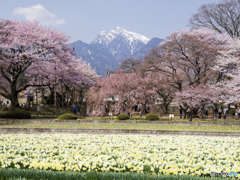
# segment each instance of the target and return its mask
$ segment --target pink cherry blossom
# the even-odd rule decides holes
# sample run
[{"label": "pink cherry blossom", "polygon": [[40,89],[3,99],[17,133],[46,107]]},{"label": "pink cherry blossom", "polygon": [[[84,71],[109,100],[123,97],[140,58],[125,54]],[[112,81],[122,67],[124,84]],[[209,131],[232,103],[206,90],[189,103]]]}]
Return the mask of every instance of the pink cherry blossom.
[{"label": "pink cherry blossom", "polygon": [[[99,113],[103,113],[105,109],[104,108],[107,103],[108,98],[112,98],[111,104],[117,107],[122,107],[123,111],[130,111],[132,107],[136,104],[141,104],[141,110],[144,111],[147,103],[151,104],[152,102],[151,97],[156,94],[156,89],[154,84],[151,78],[146,77],[142,77],[138,74],[132,73],[124,73],[120,72],[104,78],[98,80],[96,85],[92,88],[88,95],[88,107],[94,111],[96,115]],[[115,99],[117,95],[119,98]]]},{"label": "pink cherry blossom", "polygon": [[1,95],[10,100],[13,107],[18,106],[18,96],[19,92],[23,91],[30,87],[39,87],[59,84],[60,82],[72,86],[80,86],[84,84],[92,85],[94,79],[91,75],[95,76],[94,71],[90,70],[90,66],[81,60],[74,59],[74,53],[73,49],[69,44],[70,37],[63,32],[59,32],[50,28],[45,28],[39,25],[38,22],[22,22],[7,20],[0,20],[0,95]]}]

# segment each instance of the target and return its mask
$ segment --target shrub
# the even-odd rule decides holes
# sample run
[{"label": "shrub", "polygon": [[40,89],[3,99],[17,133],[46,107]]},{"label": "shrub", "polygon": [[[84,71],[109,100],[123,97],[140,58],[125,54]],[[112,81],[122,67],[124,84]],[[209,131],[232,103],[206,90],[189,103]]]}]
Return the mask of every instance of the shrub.
[{"label": "shrub", "polygon": [[60,119],[76,119],[79,117],[77,115],[69,113],[68,113],[61,115],[57,118]]},{"label": "shrub", "polygon": [[6,107],[5,107],[1,110],[6,111],[10,110]]},{"label": "shrub", "polygon": [[121,114],[120,114],[117,116],[118,120],[125,120],[129,119],[129,116],[127,114],[123,113]]},{"label": "shrub", "polygon": [[146,116],[146,120],[159,120],[159,116],[155,115],[157,114],[151,113]]},{"label": "shrub", "polygon": [[23,110],[18,108],[16,109],[11,109],[0,114],[0,118],[13,119],[31,119],[31,113],[25,110]]},{"label": "shrub", "polygon": [[229,112],[229,114],[234,115],[235,115],[236,110],[235,109],[231,109]]}]

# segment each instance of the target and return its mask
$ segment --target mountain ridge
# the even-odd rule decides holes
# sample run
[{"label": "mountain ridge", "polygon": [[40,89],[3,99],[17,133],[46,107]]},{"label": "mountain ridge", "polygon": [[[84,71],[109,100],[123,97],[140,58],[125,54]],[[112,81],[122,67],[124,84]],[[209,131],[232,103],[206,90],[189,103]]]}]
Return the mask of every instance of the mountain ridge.
[{"label": "mountain ridge", "polygon": [[159,43],[163,41],[163,39],[157,38],[148,39],[148,38],[142,35],[132,32],[131,32],[119,27],[114,29],[107,32],[102,30],[93,41],[89,44],[86,43],[80,40],[72,43],[75,49],[76,55],[77,58],[81,58],[88,63],[90,63],[92,67],[96,69],[96,73],[101,76],[106,76],[107,71],[112,71],[118,69],[118,68],[122,61],[128,58],[142,59],[143,61],[144,56],[148,53],[150,49],[159,45]]}]

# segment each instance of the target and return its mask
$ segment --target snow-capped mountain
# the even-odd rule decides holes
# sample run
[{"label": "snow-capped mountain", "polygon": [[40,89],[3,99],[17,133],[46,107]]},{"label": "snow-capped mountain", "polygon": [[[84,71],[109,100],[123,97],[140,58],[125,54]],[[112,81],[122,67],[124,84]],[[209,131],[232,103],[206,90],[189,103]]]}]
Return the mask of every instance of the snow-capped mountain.
[{"label": "snow-capped mountain", "polygon": [[118,27],[114,29],[109,31],[110,32],[102,31],[96,36],[98,37],[92,41],[92,45],[94,43],[98,43],[104,45],[115,58],[116,58],[121,54],[129,54],[129,55],[133,54],[139,50],[146,44],[151,40],[142,35],[132,32],[131,32],[119,27]]},{"label": "snow-capped mountain", "polygon": [[144,46],[138,51],[135,53],[131,55],[122,55],[114,60],[117,62],[119,63],[117,64],[121,64],[122,61],[128,58],[140,59],[143,60],[144,58],[152,48],[157,47],[163,40],[164,39],[156,38],[157,37],[153,38]]},{"label": "snow-capped mountain", "polygon": [[88,63],[95,69],[97,74],[101,76],[106,76],[106,72],[109,71],[113,70],[118,68],[111,53],[102,45],[97,43],[93,44],[88,44],[79,40],[71,44],[74,46],[77,58],[81,58]]},{"label": "snow-capped mountain", "polygon": [[122,28],[118,27],[108,32],[102,30],[93,41],[89,44],[85,43],[81,41],[77,41],[72,44],[75,48],[76,54],[77,54],[77,58],[81,58],[88,63],[90,63],[92,67],[96,69],[97,74],[101,76],[106,76],[106,71],[112,71],[118,68],[122,61],[128,58],[143,59],[150,49],[159,45],[159,43],[164,40],[157,38],[149,39],[146,37],[136,33],[128,31]]}]

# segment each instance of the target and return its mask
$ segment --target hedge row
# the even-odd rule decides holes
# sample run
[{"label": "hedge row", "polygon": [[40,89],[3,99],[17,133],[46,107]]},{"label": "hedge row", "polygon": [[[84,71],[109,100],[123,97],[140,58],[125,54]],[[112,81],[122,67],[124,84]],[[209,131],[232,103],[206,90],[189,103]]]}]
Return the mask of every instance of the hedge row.
[{"label": "hedge row", "polygon": [[[181,176],[179,174],[178,176],[170,175],[163,175],[159,176],[155,175],[140,174],[136,173],[122,173],[104,172],[100,173],[93,171],[85,173],[74,172],[68,171],[50,171],[44,170],[28,169],[24,170],[16,169],[10,169],[12,168],[6,169],[0,168],[0,179],[3,180],[11,180],[9,179],[16,180],[24,180],[24,178],[27,180],[31,179],[32,180],[74,180],[72,179],[81,180],[114,180],[112,179],[119,180],[152,180],[180,180],[178,179],[185,180],[209,180],[210,178],[211,177],[186,176],[188,175]],[[231,178],[216,177],[211,179],[212,180],[229,179],[233,179]]]},{"label": "hedge row", "polygon": [[11,119],[31,119],[31,113],[25,110],[24,110],[17,108],[16,109],[12,109],[5,111],[1,113],[0,114],[0,118]]}]

